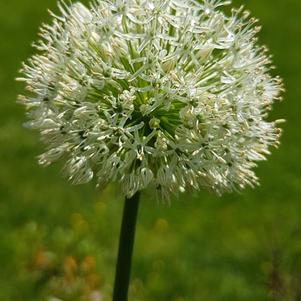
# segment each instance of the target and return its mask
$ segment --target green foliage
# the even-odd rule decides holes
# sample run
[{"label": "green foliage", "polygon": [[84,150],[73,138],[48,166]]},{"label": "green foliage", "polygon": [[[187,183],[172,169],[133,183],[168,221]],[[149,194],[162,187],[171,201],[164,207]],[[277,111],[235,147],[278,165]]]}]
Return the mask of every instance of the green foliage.
[{"label": "green foliage", "polygon": [[[294,0],[248,0],[246,5],[261,21],[263,28],[260,39],[272,49],[277,71],[284,79],[287,90],[284,102],[276,105],[272,119],[285,116],[288,121],[279,151],[274,152],[267,163],[261,164],[258,171],[262,184],[259,188],[218,198],[205,192],[182,195],[179,200],[172,200],[171,205],[159,204],[155,202],[151,191],[144,193],[140,211],[130,294],[130,300],[153,301],[225,301],[252,301],[257,300],[290,301],[301,300],[301,201],[301,164],[299,160],[301,141],[299,125],[300,109],[301,41],[300,1]],[[54,297],[67,301],[98,301],[103,294],[103,301],[110,300],[121,217],[122,203],[116,188],[112,186],[102,192],[96,190],[93,185],[71,186],[60,175],[60,165],[43,169],[36,164],[35,157],[43,150],[36,134],[22,128],[22,123],[25,119],[23,109],[15,101],[22,87],[14,81],[21,61],[31,54],[30,41],[35,40],[38,26],[48,19],[46,8],[56,10],[55,1],[19,0],[1,1],[0,18],[0,93],[1,97],[0,122],[0,265],[0,300],[11,301],[55,301]],[[242,0],[236,0],[236,5],[244,4]]]}]

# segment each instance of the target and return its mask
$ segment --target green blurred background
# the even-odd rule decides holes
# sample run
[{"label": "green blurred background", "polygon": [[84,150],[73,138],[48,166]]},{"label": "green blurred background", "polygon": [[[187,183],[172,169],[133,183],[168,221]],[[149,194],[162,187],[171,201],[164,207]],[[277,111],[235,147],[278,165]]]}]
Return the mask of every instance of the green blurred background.
[{"label": "green blurred background", "polygon": [[[297,0],[236,0],[235,5],[245,4],[264,26],[259,39],[271,49],[278,72],[284,79],[286,87],[285,101],[275,105],[272,118],[287,118],[281,149],[273,151],[273,155],[257,169],[262,185],[254,190],[248,189],[239,194],[227,195],[221,198],[202,191],[193,195],[184,195],[172,201],[170,206],[156,202],[151,192],[144,193],[140,211],[130,294],[130,301],[220,301],[301,300],[301,132],[300,128],[301,72],[301,2]],[[0,300],[7,301],[72,301],[91,301],[110,300],[122,207],[123,203],[115,186],[109,187],[103,192],[96,191],[93,184],[72,187],[60,175],[60,164],[44,169],[37,165],[35,158],[43,149],[36,133],[23,129],[22,124],[25,120],[23,108],[16,104],[16,97],[23,87],[14,81],[21,62],[34,52],[29,43],[37,39],[37,33],[40,23],[49,21],[47,9],[56,10],[56,0],[0,0],[0,222]]]}]

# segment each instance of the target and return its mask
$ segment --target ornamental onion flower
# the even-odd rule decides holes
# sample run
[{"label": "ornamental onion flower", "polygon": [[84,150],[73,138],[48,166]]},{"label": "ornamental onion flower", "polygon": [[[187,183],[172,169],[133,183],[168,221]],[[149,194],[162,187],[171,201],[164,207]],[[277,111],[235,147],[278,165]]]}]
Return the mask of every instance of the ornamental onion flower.
[{"label": "ornamental onion flower", "polygon": [[23,67],[21,80],[26,82],[27,93],[19,99],[26,107],[29,119],[27,126],[39,131],[48,150],[39,157],[39,163],[46,166],[61,158],[66,160],[64,170],[73,184],[87,183],[95,177],[99,186],[103,186],[112,181],[120,183],[125,196],[131,197],[137,192],[148,187],[155,187],[160,198],[168,199],[170,194],[192,189],[206,188],[219,194],[257,184],[258,180],[253,170],[257,162],[265,159],[270,152],[270,147],[279,145],[280,131],[277,126],[279,121],[267,121],[267,115],[274,100],[279,99],[282,88],[281,79],[270,76],[271,63],[266,48],[258,45],[256,36],[260,28],[256,25],[257,21],[241,8],[226,14],[224,8],[231,2],[222,0],[97,0],[89,8],[78,2],[69,6],[63,3],[59,4],[60,16],[53,15],[52,25],[43,25],[40,32],[41,39],[35,46],[38,51]]}]

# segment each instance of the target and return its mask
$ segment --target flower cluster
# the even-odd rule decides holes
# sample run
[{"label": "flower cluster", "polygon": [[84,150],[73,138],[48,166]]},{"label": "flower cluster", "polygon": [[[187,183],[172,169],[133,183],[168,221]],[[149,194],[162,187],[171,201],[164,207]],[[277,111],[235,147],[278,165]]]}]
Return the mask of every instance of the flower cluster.
[{"label": "flower cluster", "polygon": [[203,187],[221,193],[258,183],[253,169],[257,161],[264,160],[269,151],[269,146],[278,146],[280,133],[276,122],[267,121],[267,115],[273,101],[278,98],[282,88],[281,80],[270,75],[271,62],[265,47],[257,45],[256,35],[259,28],[243,9],[234,9],[227,15],[223,9],[230,2],[223,0],[99,0],[88,8],[79,3],[68,6],[63,3],[59,4],[61,14],[54,17],[52,25],[44,25],[41,29],[41,40],[35,46],[40,53],[32,57],[22,70],[28,93],[19,99],[27,108],[29,120],[27,126],[38,130],[49,149],[38,158],[41,164],[48,165],[62,157],[66,158],[65,171],[71,181],[76,184],[89,182],[94,176],[101,187],[111,181],[119,182],[125,195],[130,197],[136,192],[149,186],[155,187],[161,198],[168,198],[170,193]]}]

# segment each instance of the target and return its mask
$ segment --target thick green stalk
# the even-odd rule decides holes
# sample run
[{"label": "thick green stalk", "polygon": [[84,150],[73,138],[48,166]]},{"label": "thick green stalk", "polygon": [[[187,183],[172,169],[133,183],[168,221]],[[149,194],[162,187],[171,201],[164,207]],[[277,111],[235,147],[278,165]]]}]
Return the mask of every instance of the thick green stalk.
[{"label": "thick green stalk", "polygon": [[128,291],[130,279],[131,265],[133,250],[137,217],[138,212],[139,202],[140,193],[138,192],[131,198],[126,198],[125,201],[123,216],[120,234],[119,248],[118,255],[116,270],[114,290],[113,295],[113,301],[128,301]]}]

